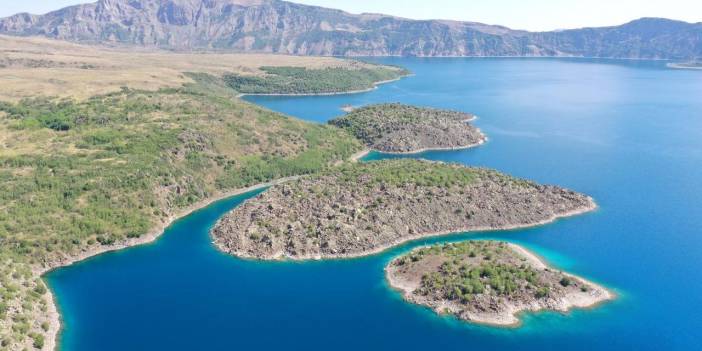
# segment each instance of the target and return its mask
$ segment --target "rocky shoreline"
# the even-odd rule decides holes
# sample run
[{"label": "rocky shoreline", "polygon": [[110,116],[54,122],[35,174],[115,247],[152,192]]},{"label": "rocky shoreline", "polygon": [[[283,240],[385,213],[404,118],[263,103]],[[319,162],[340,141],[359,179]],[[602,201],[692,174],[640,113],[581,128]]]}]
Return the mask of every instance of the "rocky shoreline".
[{"label": "rocky shoreline", "polygon": [[481,131],[469,123],[477,119],[474,115],[462,112],[410,106],[396,103],[388,104],[372,105],[350,110],[347,115],[331,120],[330,124],[347,130],[374,150],[386,153],[403,154],[418,153],[431,150],[453,150],[469,148],[483,144],[488,139]]},{"label": "rocky shoreline", "polygon": [[614,294],[602,287],[579,277],[549,267],[535,255],[517,245],[490,241],[469,241],[457,243],[418,248],[391,261],[385,268],[386,278],[391,287],[401,292],[406,301],[428,307],[440,314],[450,314],[469,322],[499,326],[517,326],[520,322],[518,317],[521,313],[548,310],[565,313],[574,308],[589,308],[615,298]]},{"label": "rocky shoreline", "polygon": [[223,251],[239,257],[268,260],[287,259],[298,260],[358,257],[376,253],[410,240],[458,232],[514,229],[544,224],[563,217],[575,215],[594,210],[596,206],[591,197],[558,187],[541,185],[507,176],[491,170],[417,160],[393,160],[347,165],[318,176],[304,177],[292,182],[277,186],[239,206],[217,222],[212,231],[215,245]]}]

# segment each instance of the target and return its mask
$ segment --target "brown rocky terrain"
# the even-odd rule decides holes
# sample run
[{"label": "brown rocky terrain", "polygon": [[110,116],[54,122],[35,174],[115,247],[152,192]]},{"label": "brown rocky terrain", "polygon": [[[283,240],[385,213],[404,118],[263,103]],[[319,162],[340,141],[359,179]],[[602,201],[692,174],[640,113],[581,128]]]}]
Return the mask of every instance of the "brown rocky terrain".
[{"label": "brown rocky terrain", "polygon": [[212,230],[215,244],[222,250],[236,256],[260,259],[312,259],[353,257],[371,254],[409,240],[452,232],[507,229],[542,224],[559,218],[593,210],[596,206],[591,197],[558,187],[542,185],[510,177],[492,170],[416,160],[394,160],[345,165],[323,173],[272,187],[266,192],[240,206],[222,218]]},{"label": "brown rocky terrain", "polygon": [[468,241],[416,249],[391,261],[386,268],[386,276],[390,285],[402,292],[405,300],[431,308],[439,313],[452,314],[463,320],[494,325],[515,325],[519,323],[517,316],[520,312],[547,310],[565,312],[572,308],[589,307],[613,298],[612,294],[600,286],[569,274],[548,267],[534,255],[516,245],[492,241]]},{"label": "brown rocky terrain", "polygon": [[354,110],[345,116],[330,121],[331,124],[348,130],[369,147],[375,150],[388,153],[415,153],[429,150],[466,148],[479,145],[485,142],[486,138],[481,131],[469,123],[475,119],[474,115],[462,112],[418,107],[394,103],[368,106]]}]

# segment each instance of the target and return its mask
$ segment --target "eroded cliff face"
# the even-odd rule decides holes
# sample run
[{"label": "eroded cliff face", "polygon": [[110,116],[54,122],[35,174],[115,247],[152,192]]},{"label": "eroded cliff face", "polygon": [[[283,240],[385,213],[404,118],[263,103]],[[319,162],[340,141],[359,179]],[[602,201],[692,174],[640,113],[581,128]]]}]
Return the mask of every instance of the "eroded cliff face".
[{"label": "eroded cliff face", "polygon": [[354,15],[342,11],[275,0],[101,0],[96,3],[68,7],[42,16],[20,14],[0,20],[0,33],[18,35],[40,35],[64,40],[97,43],[119,43],[179,50],[215,49],[308,55],[375,56],[571,56],[641,58],[693,58],[702,55],[702,25],[661,19],[643,19],[617,27],[591,28],[554,32],[533,33],[470,22],[444,21],[420,21],[375,14]]}]

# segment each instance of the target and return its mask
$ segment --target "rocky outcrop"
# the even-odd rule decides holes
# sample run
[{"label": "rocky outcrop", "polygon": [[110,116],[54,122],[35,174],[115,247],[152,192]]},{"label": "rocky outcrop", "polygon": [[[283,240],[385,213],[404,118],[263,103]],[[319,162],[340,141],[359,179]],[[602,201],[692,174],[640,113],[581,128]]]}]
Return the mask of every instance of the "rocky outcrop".
[{"label": "rocky outcrop", "polygon": [[454,149],[466,148],[479,145],[485,142],[486,138],[479,130],[470,124],[476,117],[470,114],[461,112],[417,107],[400,104],[383,104],[368,106],[354,110],[345,116],[333,119],[329,123],[338,127],[348,130],[370,148],[379,151],[389,153],[415,153],[427,150]]},{"label": "rocky outcrop", "polygon": [[614,298],[613,294],[600,286],[580,278],[548,267],[531,253],[516,245],[491,241],[469,241],[416,249],[391,261],[386,268],[386,277],[391,286],[401,291],[407,301],[429,307],[439,313],[454,315],[463,320],[479,323],[508,326],[519,324],[518,314],[522,312],[547,310],[565,312],[573,308],[589,307]]},{"label": "rocky outcrop", "polygon": [[544,224],[561,217],[573,215],[595,209],[592,198],[560,187],[541,185],[507,176],[491,170],[425,161],[407,159],[349,164],[322,174],[279,185],[238,207],[221,219],[212,231],[215,243],[220,249],[235,256],[262,259],[309,259],[351,257],[367,255],[412,239],[455,232],[506,229]]},{"label": "rocky outcrop", "polygon": [[687,59],[702,56],[702,24],[651,18],[638,20],[621,26],[535,33],[470,22],[431,20],[412,20],[377,14],[354,15],[342,11],[275,0],[101,0],[95,3],[69,7],[43,15],[19,14],[0,20],[0,33],[18,35],[38,35],[73,41],[96,43],[120,43],[180,50],[219,49],[305,55],[366,56],[579,56],[591,57]]}]

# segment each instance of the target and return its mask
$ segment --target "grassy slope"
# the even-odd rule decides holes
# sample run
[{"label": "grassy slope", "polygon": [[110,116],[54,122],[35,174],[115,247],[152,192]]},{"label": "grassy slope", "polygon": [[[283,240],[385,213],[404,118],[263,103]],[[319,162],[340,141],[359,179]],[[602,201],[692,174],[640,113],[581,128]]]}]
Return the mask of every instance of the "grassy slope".
[{"label": "grassy slope", "polygon": [[[211,58],[193,55],[144,54],[155,64],[171,70],[190,68],[200,73],[184,73],[175,82],[147,77],[148,86],[167,86],[156,90],[119,89],[120,80],[110,80],[111,68],[122,72],[130,68],[112,66],[104,71],[98,65],[86,70],[90,82],[104,76],[108,82],[93,92],[108,93],[86,98],[80,80],[63,83],[53,81],[52,76],[70,76],[71,67],[54,63],[59,52],[70,56],[64,60],[74,65],[95,53],[92,48],[76,47],[74,57],[51,41],[48,50],[56,56],[38,55],[50,61],[37,69],[32,45],[27,60],[12,61],[13,67],[3,68],[19,74],[18,88],[44,81],[54,82],[48,88],[37,83],[36,98],[17,100],[25,95],[5,86],[0,92],[0,110],[0,278],[0,350],[43,348],[48,342],[51,317],[47,312],[52,302],[38,273],[82,252],[142,236],[182,209],[218,193],[288,176],[312,173],[328,168],[362,149],[360,142],[343,131],[331,126],[312,124],[283,116],[236,99],[236,92],[213,74],[219,70],[198,66],[193,62],[209,62]],[[274,57],[265,56],[259,62],[282,65],[297,64],[314,69],[344,67],[350,63],[341,60]],[[116,64],[123,53],[97,51],[99,58]],[[257,76],[253,63],[243,59],[251,65],[231,70]],[[142,87],[138,72],[128,85]],[[57,91],[70,98],[42,98]],[[138,60],[149,61],[136,52]],[[228,55],[214,55],[223,60]]]},{"label": "grassy slope", "polygon": [[83,100],[95,96],[119,91],[124,85],[134,89],[155,90],[166,87],[177,88],[192,81],[182,72],[200,72],[220,76],[227,73],[253,77],[266,75],[261,66],[280,67],[303,67],[311,69],[365,67],[357,62],[327,57],[313,57],[255,54],[198,53],[194,54],[178,53],[140,49],[122,49],[94,47],[41,38],[23,38],[0,35],[0,100],[17,101],[24,98],[40,95],[66,97]]}]

